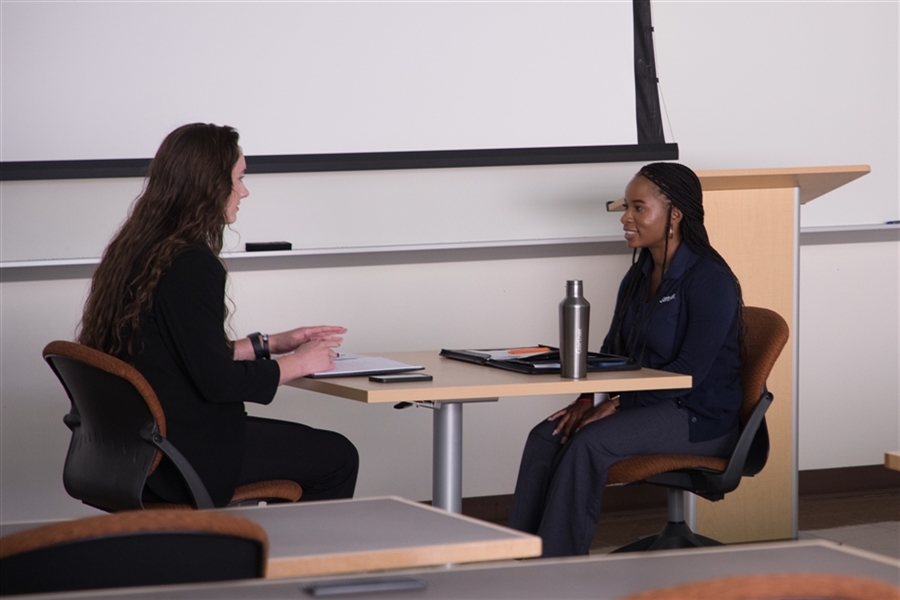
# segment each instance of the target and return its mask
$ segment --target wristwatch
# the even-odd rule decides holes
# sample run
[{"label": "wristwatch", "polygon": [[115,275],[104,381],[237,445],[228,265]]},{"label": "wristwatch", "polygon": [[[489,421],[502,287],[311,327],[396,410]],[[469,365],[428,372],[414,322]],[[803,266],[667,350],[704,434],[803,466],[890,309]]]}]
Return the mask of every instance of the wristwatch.
[{"label": "wristwatch", "polygon": [[254,332],[248,336],[252,345],[256,359],[266,360],[271,358],[268,339],[268,334],[258,332]]}]

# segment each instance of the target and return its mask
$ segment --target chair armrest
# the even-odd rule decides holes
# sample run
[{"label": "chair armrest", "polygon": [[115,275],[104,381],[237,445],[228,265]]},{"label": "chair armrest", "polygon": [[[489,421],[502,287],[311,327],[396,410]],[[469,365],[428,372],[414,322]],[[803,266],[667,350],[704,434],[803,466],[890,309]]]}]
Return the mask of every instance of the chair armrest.
[{"label": "chair armrest", "polygon": [[187,459],[179,452],[175,446],[160,434],[154,422],[151,427],[141,432],[141,436],[153,444],[175,465],[188,487],[196,509],[213,509],[214,505],[202,481]]}]

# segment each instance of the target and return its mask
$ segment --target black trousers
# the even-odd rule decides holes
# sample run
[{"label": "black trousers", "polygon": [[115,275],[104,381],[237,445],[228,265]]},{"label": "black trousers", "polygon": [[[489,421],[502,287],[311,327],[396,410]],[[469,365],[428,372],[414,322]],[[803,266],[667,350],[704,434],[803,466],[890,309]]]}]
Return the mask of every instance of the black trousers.
[{"label": "black trousers", "polygon": [[359,456],[356,448],[347,438],[336,432],[317,429],[297,423],[248,416],[245,428],[244,456],[237,485],[272,479],[286,479],[295,481],[303,487],[302,501],[351,498],[355,488],[359,465]]},{"label": "black trousers", "polygon": [[524,450],[508,524],[512,528],[539,535],[543,541],[543,557],[587,554],[599,519],[602,497],[609,469],[612,464],[635,455],[665,453],[679,453],[725,457],[730,455],[738,436],[737,429],[725,436],[714,440],[696,443],[689,442],[689,413],[674,402],[667,401],[656,405],[623,410],[586,426],[572,436],[565,444],[560,444],[560,435],[552,436],[556,422],[542,421],[530,432]]}]

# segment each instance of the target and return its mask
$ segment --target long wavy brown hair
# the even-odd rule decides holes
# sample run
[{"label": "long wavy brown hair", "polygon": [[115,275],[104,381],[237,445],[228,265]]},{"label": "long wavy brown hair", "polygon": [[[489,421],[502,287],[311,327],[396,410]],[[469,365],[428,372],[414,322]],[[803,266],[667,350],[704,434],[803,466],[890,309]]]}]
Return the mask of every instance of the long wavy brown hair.
[{"label": "long wavy brown hair", "polygon": [[[81,344],[115,355],[134,358],[142,315],[152,306],[153,292],[162,275],[181,251],[191,245],[205,245],[217,256],[222,249],[227,205],[232,189],[232,170],[241,153],[238,132],[231,127],[197,123],[181,126],[165,138],[150,165],[144,191],[135,201],[128,217],[107,247],[93,276],[91,288],[84,310],[78,339]],[[228,314],[227,305],[223,305],[223,324]]]}]

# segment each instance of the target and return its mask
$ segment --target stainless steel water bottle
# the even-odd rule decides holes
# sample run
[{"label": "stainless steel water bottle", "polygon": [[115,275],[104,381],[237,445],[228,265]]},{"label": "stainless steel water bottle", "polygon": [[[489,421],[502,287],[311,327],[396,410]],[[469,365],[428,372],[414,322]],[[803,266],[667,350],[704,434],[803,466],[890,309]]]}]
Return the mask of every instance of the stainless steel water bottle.
[{"label": "stainless steel water bottle", "polygon": [[583,286],[581,280],[568,280],[566,287],[566,296],[559,306],[561,377],[565,378],[578,379],[586,377],[587,373],[587,362],[590,308],[590,304],[583,296]]}]

